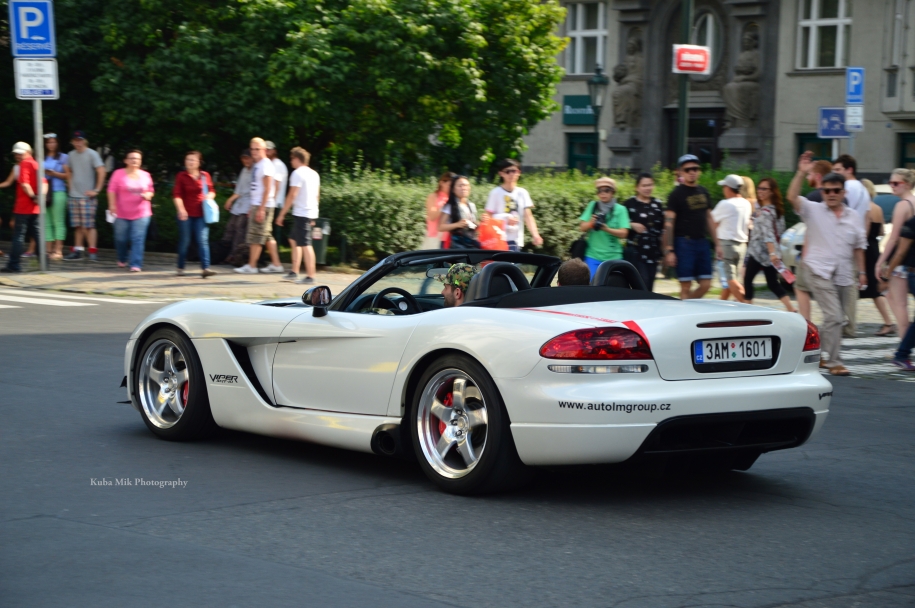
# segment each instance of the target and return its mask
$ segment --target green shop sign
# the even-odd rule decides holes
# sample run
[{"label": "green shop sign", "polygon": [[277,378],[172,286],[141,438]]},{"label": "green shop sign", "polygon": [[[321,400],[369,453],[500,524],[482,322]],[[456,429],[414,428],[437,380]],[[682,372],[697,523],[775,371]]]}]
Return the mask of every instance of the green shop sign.
[{"label": "green shop sign", "polygon": [[595,125],[594,113],[590,103],[590,96],[586,95],[567,95],[563,97],[562,115],[563,113],[563,124],[568,125]]}]

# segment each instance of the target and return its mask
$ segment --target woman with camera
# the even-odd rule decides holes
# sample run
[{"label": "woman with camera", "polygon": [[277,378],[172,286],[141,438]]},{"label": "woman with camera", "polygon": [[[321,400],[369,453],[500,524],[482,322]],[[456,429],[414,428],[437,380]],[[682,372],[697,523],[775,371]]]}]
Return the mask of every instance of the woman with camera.
[{"label": "woman with camera", "polygon": [[450,249],[476,249],[480,248],[477,232],[478,224],[476,207],[469,199],[471,188],[469,180],[466,176],[455,176],[451,183],[450,191],[447,203],[442,207],[439,222],[439,234],[450,233]]},{"label": "woman with camera", "polygon": [[590,270],[592,277],[600,264],[605,261],[623,259],[623,241],[628,235],[630,227],[629,215],[627,209],[616,201],[616,181],[607,177],[601,177],[595,181],[597,200],[590,202],[580,217],[580,231],[587,233],[587,245],[584,259]]}]

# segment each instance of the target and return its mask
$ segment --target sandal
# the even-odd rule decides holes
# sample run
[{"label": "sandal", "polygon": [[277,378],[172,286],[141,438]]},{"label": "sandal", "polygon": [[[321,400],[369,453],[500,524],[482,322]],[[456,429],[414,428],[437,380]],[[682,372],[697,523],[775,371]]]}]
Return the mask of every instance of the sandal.
[{"label": "sandal", "polygon": [[851,372],[846,368],[842,365],[836,365],[829,369],[830,375],[839,376],[850,376]]},{"label": "sandal", "polygon": [[897,332],[897,326],[894,324],[885,324],[873,335],[878,336],[889,336]]}]

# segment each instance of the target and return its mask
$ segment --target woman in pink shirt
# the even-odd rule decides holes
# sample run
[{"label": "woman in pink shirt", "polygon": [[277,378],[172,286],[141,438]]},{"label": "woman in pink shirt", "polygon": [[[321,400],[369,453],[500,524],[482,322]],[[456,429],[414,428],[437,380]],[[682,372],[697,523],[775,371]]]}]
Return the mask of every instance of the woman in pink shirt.
[{"label": "woman in pink shirt", "polygon": [[154,194],[153,182],[149,173],[140,169],[143,154],[138,150],[129,150],[125,158],[125,168],[116,170],[108,182],[108,210],[114,218],[114,233],[118,264],[122,268],[128,266],[128,247],[130,272],[141,272],[146,235],[152,213],[150,202]]},{"label": "woman in pink shirt", "polygon": [[447,245],[450,240],[450,233],[439,233],[439,221],[442,208],[448,200],[451,184],[456,174],[447,171],[439,178],[437,191],[432,193],[427,197],[425,205],[427,230],[421,249],[431,249],[448,248]]}]

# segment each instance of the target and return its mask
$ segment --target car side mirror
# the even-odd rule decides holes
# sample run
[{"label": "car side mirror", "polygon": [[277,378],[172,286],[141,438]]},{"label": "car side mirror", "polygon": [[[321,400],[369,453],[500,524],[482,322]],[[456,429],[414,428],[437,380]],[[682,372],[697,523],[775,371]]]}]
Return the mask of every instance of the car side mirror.
[{"label": "car side mirror", "polygon": [[328,307],[331,301],[331,291],[329,287],[325,286],[317,286],[308,290],[303,294],[302,299],[303,303],[313,307],[313,317],[319,317],[326,316]]}]

